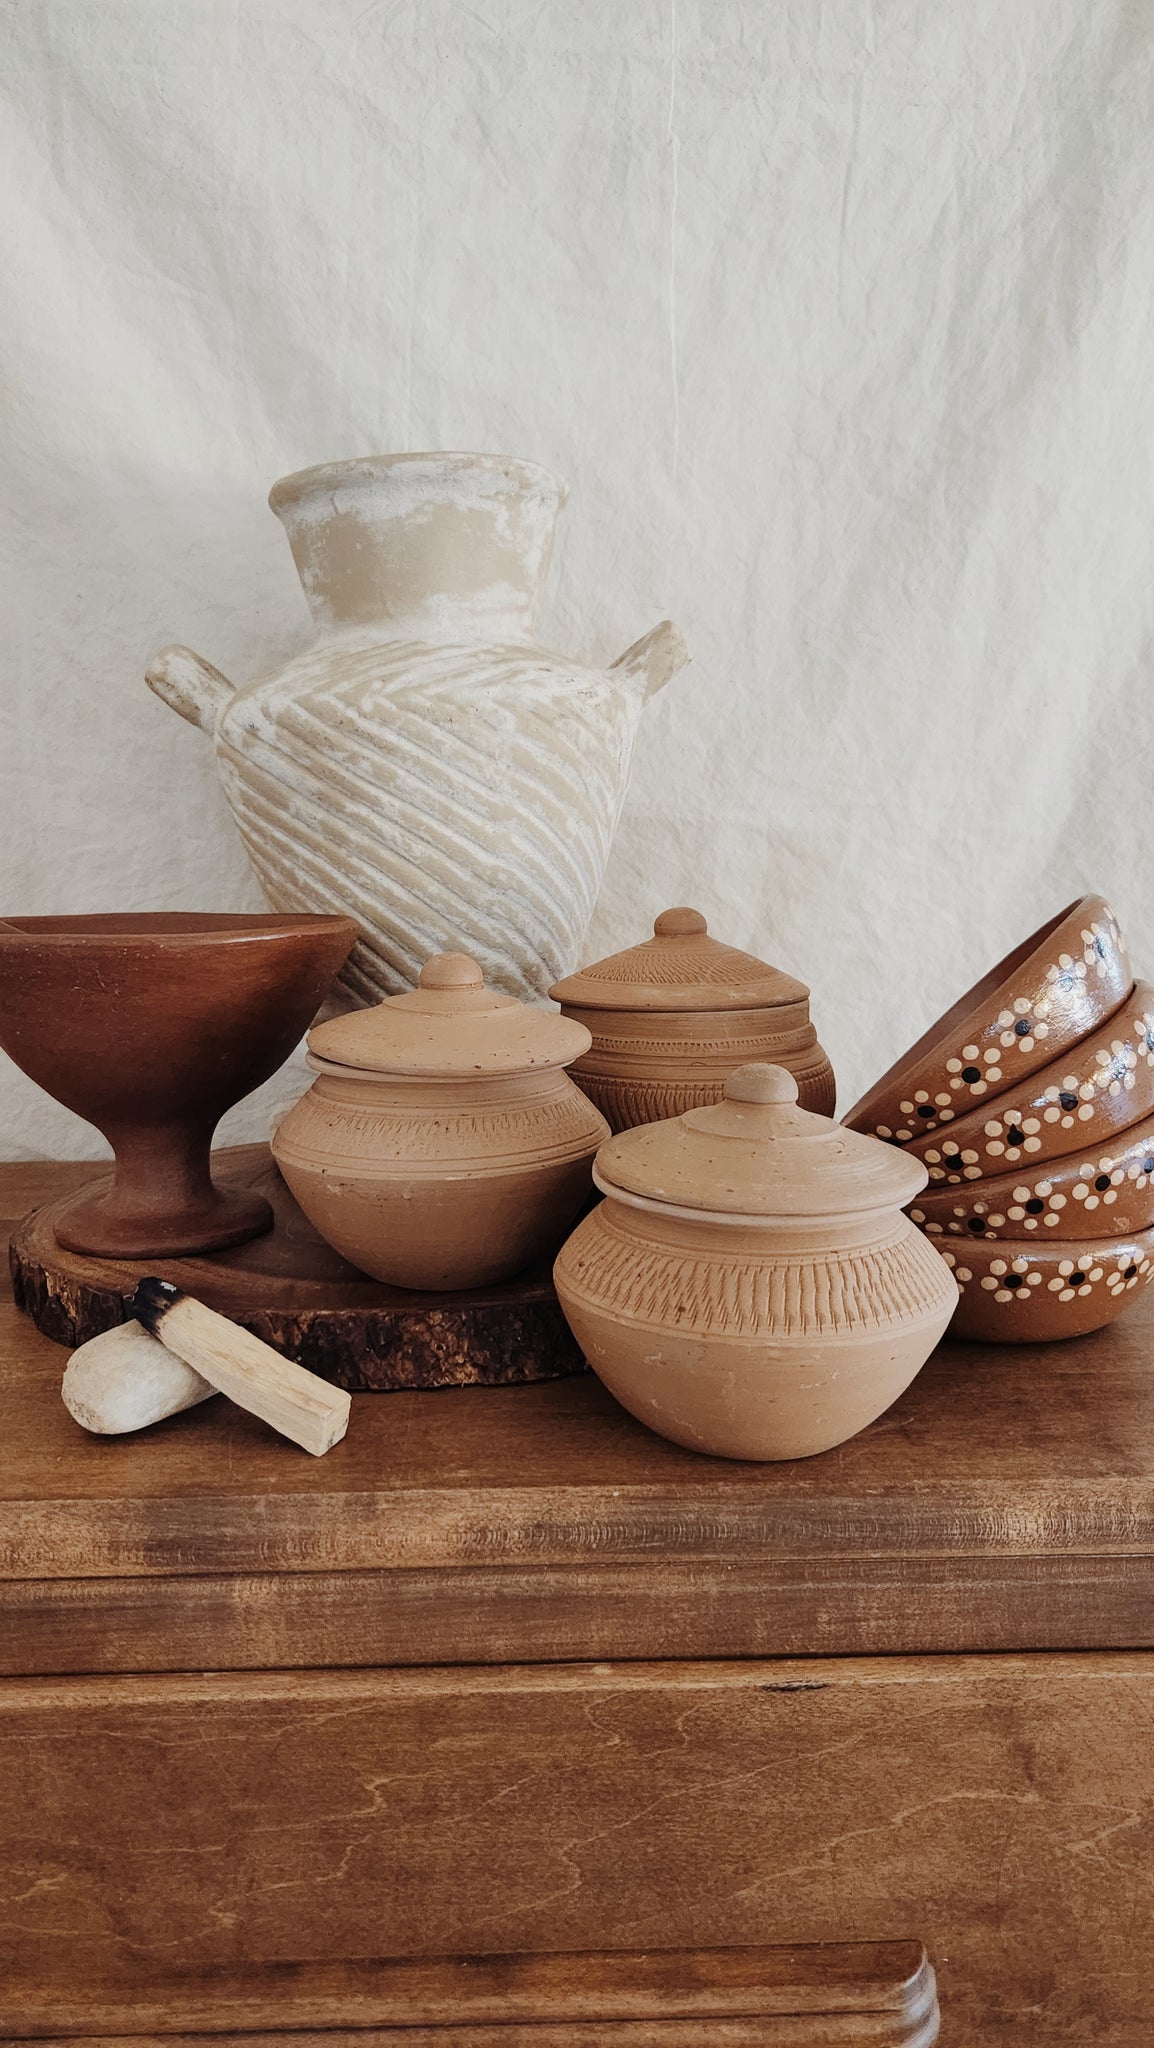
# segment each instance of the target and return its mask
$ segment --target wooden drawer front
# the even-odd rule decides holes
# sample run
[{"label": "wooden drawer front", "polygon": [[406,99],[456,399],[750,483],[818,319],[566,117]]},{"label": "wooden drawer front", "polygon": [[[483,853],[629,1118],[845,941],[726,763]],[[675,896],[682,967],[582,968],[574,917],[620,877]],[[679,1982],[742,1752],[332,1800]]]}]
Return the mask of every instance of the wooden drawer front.
[{"label": "wooden drawer front", "polygon": [[[690,1951],[578,1953],[546,1957],[488,1957],[338,1967],[294,1975],[283,1987],[285,2015],[340,2002],[385,2022],[336,2032],[152,2035],[69,2037],[73,2048],[122,2048],[125,2041],[179,2048],[180,2042],[251,2048],[282,2042],[300,2048],[371,2048],[374,2043],[402,2048],[931,2048],[939,2033],[934,1974],[918,1942]],[[172,2017],[163,1995],[137,2007],[133,2019],[155,2025]],[[233,2004],[253,2012],[272,1987],[254,1995],[235,1982]]]},{"label": "wooden drawer front", "polygon": [[30,2048],[112,2048],[932,2048],[940,2036],[936,2014],[911,2029],[900,2015],[841,2014],[816,2016],[591,2023],[536,2023],[325,2030],[225,2033],[23,2037]]},{"label": "wooden drawer front", "polygon": [[283,2025],[287,1995],[296,2029],[382,2024],[380,2013],[323,2002],[323,1971],[369,1958],[826,1942],[924,1936],[939,1970],[946,2039],[974,2048],[1102,2039],[1113,2048],[1149,2048],[1154,1956],[1151,1948],[1154,1656],[1112,1655],[768,1662],[733,1665],[590,1666],[13,1681],[0,1685],[1,2034],[146,2034],[159,1987],[169,2032]]},{"label": "wooden drawer front", "polygon": [[648,1565],[430,1571],[423,1570],[0,1581],[0,1676],[242,1669],[571,1661],[593,1659],[773,1657],[1154,1646],[1154,1558],[880,1559],[873,1555],[831,1560],[780,1556],[768,1548],[756,1563],[717,1568],[662,1560]]}]

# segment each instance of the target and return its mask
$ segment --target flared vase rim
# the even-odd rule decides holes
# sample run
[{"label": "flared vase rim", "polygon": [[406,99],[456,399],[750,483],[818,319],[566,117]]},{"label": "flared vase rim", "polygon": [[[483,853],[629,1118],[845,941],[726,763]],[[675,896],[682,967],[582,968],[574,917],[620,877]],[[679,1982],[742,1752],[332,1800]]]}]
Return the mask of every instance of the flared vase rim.
[{"label": "flared vase rim", "polygon": [[525,458],[497,453],[454,450],[427,450],[373,454],[323,463],[292,472],[278,479],[269,490],[268,504],[278,516],[315,492],[337,489],[340,485],[388,477],[394,470],[417,464],[437,464],[447,471],[504,471],[519,488],[547,487],[556,497],[559,510],[569,496],[567,484],[544,466]]}]

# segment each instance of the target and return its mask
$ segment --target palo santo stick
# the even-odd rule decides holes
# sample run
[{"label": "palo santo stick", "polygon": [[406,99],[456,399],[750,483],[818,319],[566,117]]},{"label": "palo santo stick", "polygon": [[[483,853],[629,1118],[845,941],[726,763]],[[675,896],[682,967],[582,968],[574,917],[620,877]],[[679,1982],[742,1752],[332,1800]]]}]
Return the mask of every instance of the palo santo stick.
[{"label": "palo santo stick", "polygon": [[150,1277],[140,1281],[128,1311],[172,1352],[222,1393],[315,1456],[323,1455],[345,1436],[351,1404],[348,1392],[333,1386],[282,1355],[245,1330],[162,1279]]}]

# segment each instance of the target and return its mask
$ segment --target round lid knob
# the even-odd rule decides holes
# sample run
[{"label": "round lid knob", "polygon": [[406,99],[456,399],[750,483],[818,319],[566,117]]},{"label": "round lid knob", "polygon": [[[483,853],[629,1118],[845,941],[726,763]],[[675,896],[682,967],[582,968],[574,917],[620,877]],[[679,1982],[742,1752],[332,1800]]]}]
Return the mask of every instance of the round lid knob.
[{"label": "round lid knob", "polygon": [[602,1192],[644,1208],[674,1210],[767,1225],[897,1213],[919,1193],[929,1175],[923,1163],[799,1106],[796,1077],[777,1063],[750,1062],[733,1071],[724,1082],[724,1099],[665,1121],[635,1127],[615,1136],[598,1151],[593,1178]]},{"label": "round lid knob", "polygon": [[782,1030],[809,1031],[807,987],[769,964],[711,937],[704,914],[684,904],[666,909],[654,919],[653,936],[553,984],[549,995],[566,1007],[642,1012],[695,1011],[711,1012],[768,1008],[791,1013]]},{"label": "round lid knob", "polygon": [[422,967],[419,977],[419,986],[424,989],[449,990],[480,989],[484,984],[483,971],[477,962],[465,953],[450,951],[432,956]]},{"label": "round lid knob", "polygon": [[749,1062],[728,1075],[724,1085],[724,1096],[729,1101],[759,1104],[789,1104],[797,1102],[799,1093],[797,1081],[791,1072],[780,1066],[765,1062]]},{"label": "round lid knob", "polygon": [[708,929],[705,917],[698,911],[689,907],[674,907],[660,914],[654,922],[654,936],[659,937],[681,937],[705,935]]},{"label": "round lid knob", "polygon": [[422,967],[417,988],[315,1027],[309,1035],[310,1053],[322,1064],[318,1071],[346,1068],[364,1075],[476,1080],[487,1075],[517,1075],[564,1067],[589,1049],[592,1034],[582,1024],[515,998],[487,985],[481,964],[461,951],[446,951],[429,958]]}]

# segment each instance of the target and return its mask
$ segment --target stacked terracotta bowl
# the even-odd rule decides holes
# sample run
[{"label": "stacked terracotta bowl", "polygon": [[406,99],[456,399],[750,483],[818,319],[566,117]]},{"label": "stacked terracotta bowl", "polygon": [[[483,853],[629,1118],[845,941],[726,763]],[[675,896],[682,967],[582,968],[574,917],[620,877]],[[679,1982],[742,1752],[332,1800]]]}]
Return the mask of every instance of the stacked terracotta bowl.
[{"label": "stacked terracotta bowl", "polygon": [[951,1264],[961,1293],[953,1334],[990,1341],[1033,1341],[1084,1334],[1112,1320],[1150,1279],[1154,1264],[1154,986],[1134,982],[1125,943],[1105,900],[1091,895],[1068,907],[994,968],[908,1051],[848,1115],[846,1123],[903,1148],[925,1161],[931,1181],[909,1213]]}]

